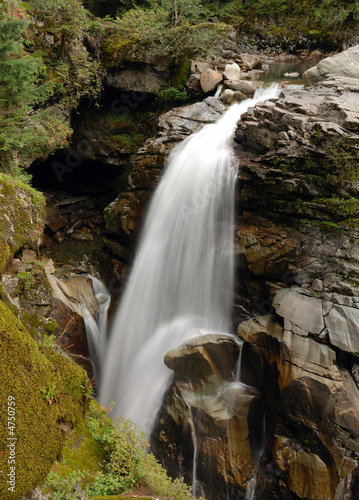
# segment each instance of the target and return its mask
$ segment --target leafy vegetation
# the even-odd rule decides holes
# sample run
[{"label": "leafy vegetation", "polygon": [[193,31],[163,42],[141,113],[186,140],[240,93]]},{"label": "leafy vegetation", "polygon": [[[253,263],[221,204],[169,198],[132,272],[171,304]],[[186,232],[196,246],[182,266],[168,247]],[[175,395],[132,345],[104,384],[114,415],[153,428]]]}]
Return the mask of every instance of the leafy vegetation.
[{"label": "leafy vegetation", "polygon": [[[13,0],[0,6],[0,113],[2,124],[0,132],[0,171],[16,175],[17,169],[28,165],[31,161],[68,145],[72,132],[69,122],[69,114],[61,110],[65,107],[76,106],[80,99],[91,96],[95,98],[99,96],[101,86],[98,65],[79,41],[90,28],[89,19],[80,2],[76,0],[67,1],[59,0],[47,2],[36,0],[24,3]],[[58,107],[53,107],[53,103],[59,103]]]},{"label": "leafy vegetation", "polygon": [[320,48],[327,51],[334,50],[341,47],[341,43],[345,40],[346,32],[352,30],[353,34],[358,27],[359,13],[359,5],[357,1],[333,0],[321,0],[317,2],[301,2],[297,0],[232,0],[223,4],[220,9],[220,16],[223,21],[232,24],[240,31],[252,34],[258,32],[266,42],[281,41],[283,49],[295,45],[300,49],[309,49]]},{"label": "leafy vegetation", "polygon": [[[87,416],[87,427],[94,441],[100,445],[103,454],[101,471],[81,469],[77,466],[83,461],[81,457],[72,456],[74,469],[69,468],[66,463],[64,468],[60,463],[57,471],[53,471],[48,475],[45,486],[54,499],[73,499],[73,486],[76,482],[80,483],[86,494],[87,499],[101,495],[116,495],[135,488],[139,489],[144,488],[151,491],[154,495],[179,500],[193,500],[189,487],[178,480],[171,480],[152,454],[147,453],[148,444],[145,440],[142,432],[129,420],[120,418],[114,425],[106,410],[94,400],[90,402],[90,406]],[[77,452],[72,449],[72,455]],[[82,458],[84,451],[82,448],[81,454]],[[82,434],[86,434],[82,428]]]},{"label": "leafy vegetation", "polygon": [[134,60],[144,51],[153,56],[161,57],[168,56],[175,62],[179,64],[182,58],[189,54],[204,54],[215,48],[218,38],[225,34],[226,26],[222,24],[209,22],[210,15],[199,0],[165,0],[161,2],[153,3],[151,8],[137,7],[129,10],[116,19],[110,26],[105,42],[104,49],[108,63],[113,60],[113,55],[128,60]]},{"label": "leafy vegetation", "polygon": [[17,274],[21,291],[28,292],[29,292],[35,283],[35,278],[33,272],[29,271],[22,271]]},{"label": "leafy vegetation", "polygon": [[0,132],[0,158],[3,164],[2,170],[10,170],[17,150],[24,148],[29,138],[35,135],[40,122],[28,116],[34,105],[38,105],[48,97],[50,90],[50,86],[45,84],[39,86],[35,85],[37,71],[41,63],[38,58],[25,55],[21,36],[24,32],[28,24],[25,20],[19,19],[20,13],[7,12],[4,3],[0,8],[0,113],[2,125]]},{"label": "leafy vegetation", "polygon": [[172,87],[160,89],[156,92],[156,96],[157,100],[161,105],[165,104],[174,105],[180,102],[184,101],[188,98],[187,93],[184,87],[181,85],[177,87]]}]

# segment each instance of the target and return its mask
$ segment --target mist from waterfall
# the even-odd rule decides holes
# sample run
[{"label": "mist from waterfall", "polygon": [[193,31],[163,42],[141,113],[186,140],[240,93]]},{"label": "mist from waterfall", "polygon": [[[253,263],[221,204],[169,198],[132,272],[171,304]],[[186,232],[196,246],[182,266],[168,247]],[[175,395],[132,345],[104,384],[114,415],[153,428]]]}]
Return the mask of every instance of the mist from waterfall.
[{"label": "mist from waterfall", "polygon": [[260,89],[253,98],[231,106],[215,124],[207,125],[175,147],[169,157],[165,172],[152,198],[135,261],[119,308],[115,316],[103,367],[100,394],[101,403],[107,405],[113,400],[116,404],[114,414],[130,418],[149,434],[155,421],[157,412],[172,374],[163,361],[166,352],[194,336],[204,333],[231,332],[231,312],[233,297],[234,260],[233,253],[234,195],[237,172],[231,148],[233,135],[238,121],[243,113],[255,103],[279,96],[278,86],[267,89]]}]

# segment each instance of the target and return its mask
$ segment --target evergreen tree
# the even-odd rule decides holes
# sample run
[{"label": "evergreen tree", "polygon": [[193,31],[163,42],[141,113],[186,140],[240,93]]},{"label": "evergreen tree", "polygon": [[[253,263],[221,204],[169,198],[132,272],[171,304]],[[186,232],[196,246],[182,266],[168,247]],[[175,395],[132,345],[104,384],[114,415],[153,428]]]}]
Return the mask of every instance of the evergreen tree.
[{"label": "evergreen tree", "polygon": [[25,54],[22,36],[25,32],[28,22],[11,16],[6,11],[3,5],[0,12],[0,152],[1,170],[9,171],[13,170],[12,159],[16,152],[29,146],[32,137],[35,133],[36,125],[34,121],[30,126],[29,117],[33,106],[38,104],[48,96],[50,85],[36,86],[36,77],[37,71],[42,61],[31,56]]},{"label": "evergreen tree", "polygon": [[25,106],[36,100],[34,80],[38,66],[38,62],[32,57],[23,55],[23,47],[22,40],[20,36],[24,31],[27,25],[26,21],[16,20],[8,20],[2,19],[0,22],[0,107],[7,109],[16,105]]}]

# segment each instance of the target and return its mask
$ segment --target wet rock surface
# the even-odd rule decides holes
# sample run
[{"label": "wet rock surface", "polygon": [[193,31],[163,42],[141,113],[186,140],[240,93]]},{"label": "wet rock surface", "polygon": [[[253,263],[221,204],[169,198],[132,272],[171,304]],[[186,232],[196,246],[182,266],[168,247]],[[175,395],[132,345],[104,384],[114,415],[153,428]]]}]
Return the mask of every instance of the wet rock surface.
[{"label": "wet rock surface", "polygon": [[57,191],[48,191],[45,195],[46,200],[45,229],[41,246],[45,249],[66,241],[83,241],[92,242],[99,239],[99,237],[103,232],[103,218],[101,208],[101,200],[95,197],[87,195],[83,196],[72,196],[65,192]]},{"label": "wet rock surface", "polygon": [[[244,158],[240,171],[240,204],[250,211],[272,212],[282,213],[288,216],[322,220],[334,223],[355,217],[358,209],[356,200],[357,192],[357,183],[355,171],[358,158],[357,144],[358,138],[356,123],[359,116],[357,93],[359,80],[342,77],[333,77],[308,89],[285,89],[276,102],[267,101],[246,114],[238,125],[236,136],[242,150],[256,152],[252,163]],[[261,155],[260,162],[257,154]]]},{"label": "wet rock surface", "polygon": [[[234,495],[244,491],[246,483],[253,474],[254,462],[252,455],[254,445],[252,437],[258,435],[258,419],[261,414],[261,404],[256,389],[235,381],[235,374],[240,346],[233,337],[226,335],[209,334],[196,337],[168,352],[165,358],[166,365],[174,371],[175,381],[169,390],[152,436],[152,447],[165,462],[170,471],[175,474],[178,470],[178,463],[182,463],[182,472],[189,481],[194,471],[187,468],[195,459],[198,468],[195,479],[195,487],[198,494],[204,491],[207,498],[211,500],[225,497],[227,491]],[[249,413],[251,417],[250,423],[248,417]]]},{"label": "wet rock surface", "polygon": [[[260,498],[355,499],[357,488],[358,452],[354,450],[359,434],[359,393],[357,376],[358,354],[357,349],[358,253],[356,173],[358,136],[355,123],[359,116],[356,100],[359,80],[345,77],[333,77],[308,89],[285,89],[277,101],[261,104],[245,115],[237,130],[241,165],[238,200],[240,214],[236,244],[238,270],[236,315],[239,322],[238,333],[245,342],[243,356],[257,373],[247,381],[259,385],[268,410],[269,442],[258,473]],[[252,306],[253,319],[248,319],[248,311]]]},{"label": "wet rock surface", "polygon": [[[258,379],[263,381],[262,392],[268,400],[269,420],[271,428],[268,446],[268,455],[273,457],[272,474],[277,467],[288,474],[287,489],[301,498],[335,498],[344,481],[351,481],[351,474],[358,465],[358,451],[354,451],[352,444],[357,438],[359,432],[358,389],[350,372],[348,360],[343,362],[339,352],[323,338],[312,339],[310,332],[296,325],[302,321],[286,320],[285,316],[291,316],[292,309],[287,310],[285,306],[281,306],[283,315],[260,317],[239,324],[238,333],[242,339],[249,343],[248,358],[256,368]],[[302,315],[312,319],[314,324],[327,321],[317,304],[318,298],[305,296],[308,306]],[[287,289],[279,292],[274,301],[277,305],[278,313],[280,298]],[[346,492],[351,495],[350,485]],[[310,302],[314,303],[314,309],[311,309]],[[288,293],[299,293],[290,289]],[[264,493],[263,498],[269,498]]]}]

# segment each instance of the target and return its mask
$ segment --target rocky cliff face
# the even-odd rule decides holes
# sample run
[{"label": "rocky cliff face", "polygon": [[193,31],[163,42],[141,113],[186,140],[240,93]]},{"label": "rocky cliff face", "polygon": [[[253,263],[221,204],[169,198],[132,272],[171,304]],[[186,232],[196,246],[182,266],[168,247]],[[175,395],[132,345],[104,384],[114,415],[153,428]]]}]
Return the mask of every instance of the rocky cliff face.
[{"label": "rocky cliff face", "polygon": [[[238,333],[248,344],[248,360],[254,366],[266,403],[270,431],[267,452],[259,473],[264,489],[260,498],[297,498],[324,499],[355,498],[357,493],[358,449],[358,367],[357,274],[358,270],[356,169],[357,165],[357,98],[358,80],[336,76],[309,89],[284,90],[277,102],[269,102],[258,106],[244,117],[238,128],[237,137],[242,158],[239,187],[238,257],[240,289],[250,301],[255,318],[240,323]],[[239,316],[244,317],[245,304],[239,304]],[[252,150],[253,156],[248,159],[248,150]]]},{"label": "rocky cliff face", "polygon": [[[225,482],[232,498],[242,498],[253,474],[257,474],[257,495],[262,499],[354,499],[358,493],[359,425],[359,380],[358,309],[359,285],[357,151],[359,110],[357,104],[358,80],[346,77],[333,77],[310,88],[286,88],[277,101],[259,104],[242,118],[236,133],[236,150],[240,167],[237,194],[237,225],[236,229],[237,281],[233,323],[244,343],[242,359],[242,381],[254,388],[243,403],[240,396],[230,411],[226,402],[213,396],[213,376],[208,387],[208,372],[199,385],[195,374],[183,377],[182,365],[191,366],[194,359],[204,368],[209,362],[204,346],[197,344],[181,348],[179,353],[169,353],[167,363],[175,372],[175,381],[169,392],[154,438],[156,448],[174,471],[180,462],[188,476],[195,451],[198,459],[197,480],[218,485],[213,498],[225,498]],[[136,232],[139,211],[157,180],[166,157],[173,145],[201,125],[201,120],[210,122],[222,111],[214,99],[172,111],[160,119],[160,137],[147,143],[136,155],[128,189],[107,210],[107,228],[111,235],[119,234],[125,250]],[[267,443],[259,465],[252,460],[257,444],[248,436],[258,433],[260,419],[256,401],[263,405],[266,417]],[[249,456],[242,450],[227,469],[229,448],[228,429],[231,425],[249,446]],[[197,394],[205,394],[214,401],[204,409]],[[193,447],[192,427],[198,429],[201,436]],[[213,342],[214,359],[218,359],[220,348]],[[233,358],[224,381],[233,370]],[[218,374],[218,366],[212,367],[212,372]]]}]

